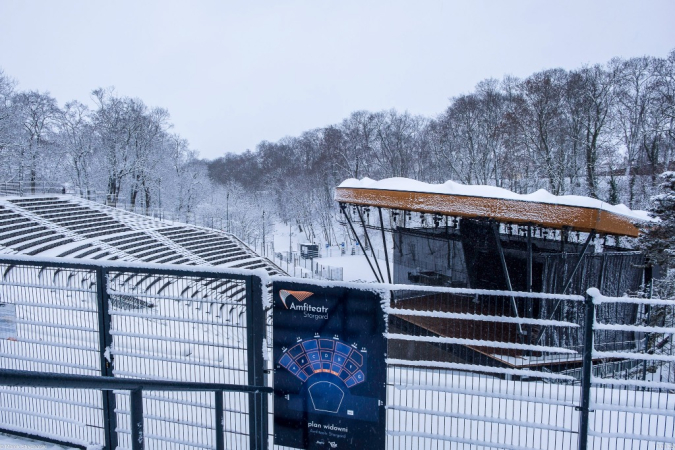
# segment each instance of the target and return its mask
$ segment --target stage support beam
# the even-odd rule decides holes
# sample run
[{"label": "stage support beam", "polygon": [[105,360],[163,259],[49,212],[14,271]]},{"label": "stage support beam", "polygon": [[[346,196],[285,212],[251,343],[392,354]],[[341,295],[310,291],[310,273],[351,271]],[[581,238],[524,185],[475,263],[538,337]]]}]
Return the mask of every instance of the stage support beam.
[{"label": "stage support beam", "polygon": [[383,217],[381,207],[377,207],[380,221],[380,225],[382,236],[383,245],[385,257],[385,261],[387,272],[388,277],[388,281],[391,285],[392,282],[391,273],[389,262],[388,254],[386,237],[384,229]]},{"label": "stage support beam", "polygon": [[528,223],[527,228],[527,271],[526,275],[527,279],[527,287],[526,285],[527,292],[532,292],[533,272],[533,260],[532,237],[532,225]]},{"label": "stage support beam", "polygon": [[355,230],[348,213],[347,213],[345,204],[340,204],[341,209],[349,225],[349,226],[357,241],[357,242],[362,249],[364,249],[364,255],[370,267],[378,282],[382,282],[377,273],[369,258],[364,246],[361,242],[356,231]]},{"label": "stage support beam", "polygon": [[[527,224],[527,257],[526,280],[526,288],[527,292],[532,292],[533,288],[533,258],[532,235],[532,224]],[[533,318],[534,314],[533,311],[534,301],[532,298],[526,299],[526,318]],[[527,343],[532,345],[533,337],[533,325],[529,323],[526,327],[527,331]],[[529,356],[531,352],[527,351],[527,355]]]},{"label": "stage support beam", "polygon": [[578,258],[573,270],[568,279],[561,293],[561,294],[565,294],[569,288],[572,282],[573,278],[577,271],[583,259],[587,252],[590,243],[596,235],[595,231],[591,231],[589,234],[587,239]]},{"label": "stage support beam", "polygon": [[[492,226],[500,259],[503,272],[506,280],[507,288],[509,291],[513,291],[513,289],[510,278],[508,268],[506,263],[499,230],[499,224],[495,222],[492,222]],[[517,305],[514,297],[511,295],[511,306],[515,317],[519,317]],[[521,324],[517,324],[518,333],[521,337],[525,334],[523,331]]]},{"label": "stage support beam", "polygon": [[[356,208],[360,218],[367,243],[370,248],[372,256],[376,266],[379,273],[379,281],[384,282],[384,278],[374,251],[371,240],[370,240],[365,221],[362,214],[361,207],[357,206]],[[366,252],[364,248],[364,255]],[[376,277],[377,279],[377,274]]]}]

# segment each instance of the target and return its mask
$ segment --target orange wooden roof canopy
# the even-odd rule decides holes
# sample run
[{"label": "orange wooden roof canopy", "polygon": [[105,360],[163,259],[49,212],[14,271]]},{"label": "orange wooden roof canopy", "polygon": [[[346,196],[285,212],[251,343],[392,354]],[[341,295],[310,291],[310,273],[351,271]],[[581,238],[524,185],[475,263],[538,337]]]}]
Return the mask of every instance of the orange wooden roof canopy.
[{"label": "orange wooden roof canopy", "polygon": [[380,189],[336,187],[335,201],[359,205],[469,218],[489,218],[504,223],[531,224],[556,229],[568,228],[574,231],[589,232],[594,230],[598,233],[622,236],[638,237],[639,231],[632,219],[626,216],[596,208],[564,205],[531,201],[495,198],[475,196]]}]

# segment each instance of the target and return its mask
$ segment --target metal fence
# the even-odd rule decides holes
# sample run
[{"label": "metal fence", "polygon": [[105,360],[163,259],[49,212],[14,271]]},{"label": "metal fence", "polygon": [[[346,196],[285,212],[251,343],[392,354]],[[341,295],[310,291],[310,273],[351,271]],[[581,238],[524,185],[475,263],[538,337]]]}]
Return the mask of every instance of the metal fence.
[{"label": "metal fence", "polygon": [[675,301],[603,297],[594,289],[589,297],[470,290],[429,288],[417,290],[393,290],[389,308],[388,397],[387,401],[389,448],[508,449],[551,449],[558,448],[603,449],[671,449],[675,444],[675,358],[672,346]]},{"label": "metal fence", "polygon": [[225,392],[231,393],[238,392],[256,395],[272,393],[272,389],[268,387],[226,384],[127,379],[99,376],[60,374],[45,374],[33,371],[13,370],[1,369],[0,374],[0,385],[16,387],[30,387],[83,390],[116,391],[128,391],[130,402],[128,414],[130,418],[130,445],[132,450],[143,450],[146,446],[146,440],[154,438],[151,434],[145,433],[145,423],[151,416],[143,413],[145,408],[144,402],[150,394],[144,395],[144,391],[177,392],[210,392],[213,397],[214,411],[211,428],[202,424],[202,427],[214,430],[215,449],[225,449],[225,412],[223,396]]},{"label": "metal fence", "polygon": [[[0,263],[0,318],[0,368],[46,373],[96,375],[108,377],[253,386],[266,386],[263,347],[266,331],[261,279],[254,275],[230,273],[64,263],[39,261],[31,262],[24,258],[1,258]],[[97,444],[109,448],[131,448],[130,402],[128,390],[48,389],[37,387],[1,387],[0,428],[7,432],[25,433],[84,446]],[[206,392],[164,392],[159,390],[144,394],[145,449],[217,448],[214,394]],[[268,434],[266,396],[244,392],[225,392],[224,445],[228,448],[265,448]]]},{"label": "metal fence", "polygon": [[[415,286],[329,283],[347,288],[389,292],[383,306],[387,315],[387,432],[389,449],[550,449],[557,448],[654,450],[675,447],[675,355],[673,351],[675,300],[605,297],[592,290],[588,296],[540,294]],[[264,306],[263,280],[250,272],[210,272],[115,265],[73,264],[9,257],[0,259],[0,323],[0,368],[48,373],[101,376],[122,380],[152,379],[168,383],[185,382],[243,386],[269,386],[263,349],[271,344],[274,332]],[[213,392],[149,390],[143,394],[145,448],[218,448],[267,448],[273,444],[268,395],[241,392],[224,392],[222,434],[215,418],[219,406]],[[130,392],[122,388],[113,390],[2,386],[0,390],[0,429],[84,445],[96,444],[122,448],[131,447]]]},{"label": "metal fence", "polygon": [[322,264],[311,259],[301,258],[298,252],[291,252],[286,251],[282,252],[271,253],[272,261],[279,267],[283,269],[290,275],[297,278],[321,279],[332,281],[343,281],[343,267]]}]

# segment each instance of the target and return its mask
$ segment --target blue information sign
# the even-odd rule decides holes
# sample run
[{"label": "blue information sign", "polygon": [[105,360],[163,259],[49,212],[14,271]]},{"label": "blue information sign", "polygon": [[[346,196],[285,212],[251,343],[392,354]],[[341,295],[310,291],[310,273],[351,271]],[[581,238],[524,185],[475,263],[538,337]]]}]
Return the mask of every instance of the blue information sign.
[{"label": "blue information sign", "polygon": [[274,378],[275,400],[274,404],[275,444],[302,449],[344,449],[365,448],[379,450],[385,448],[385,399],[386,366],[384,362],[386,349],[384,316],[379,295],[373,292],[333,287],[329,288],[295,283],[275,283],[274,296]]}]

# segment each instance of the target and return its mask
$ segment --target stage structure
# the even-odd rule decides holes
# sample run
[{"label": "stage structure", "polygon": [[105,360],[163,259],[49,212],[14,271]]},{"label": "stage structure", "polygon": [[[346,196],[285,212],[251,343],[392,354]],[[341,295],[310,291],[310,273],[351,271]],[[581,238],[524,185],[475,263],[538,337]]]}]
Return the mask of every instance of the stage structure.
[{"label": "stage structure", "polygon": [[[452,182],[435,185],[399,178],[378,181],[349,179],[336,188],[335,198],[339,203],[344,223],[354,238],[366,250],[365,255],[377,281],[402,284],[459,287],[478,289],[584,295],[588,287],[598,287],[604,295],[617,296],[638,291],[645,281],[644,255],[621,245],[638,236],[637,222],[650,220],[647,213],[605,203],[598,200],[579,196],[555,196],[543,190],[525,196],[504,189],[488,186],[467,186]],[[448,295],[446,301],[434,301],[435,307],[448,312],[488,314],[492,311],[507,311],[514,317],[552,320],[576,317],[581,321],[581,312],[551,301],[527,302],[515,298],[485,300],[479,306]],[[583,337],[573,332],[563,336],[547,328],[534,329],[518,325],[502,329],[509,340],[553,346],[578,347]],[[441,327],[438,320],[406,317],[400,326],[417,326],[432,334],[447,336],[447,323]],[[607,348],[616,349],[634,346],[634,333],[618,332],[606,340]],[[623,318],[623,323],[630,323],[637,313],[632,306],[620,310],[598,311],[600,319],[605,314]],[[411,291],[411,297],[405,300],[410,304],[429,305],[430,298]],[[376,238],[382,240],[385,265],[379,263],[372,245]],[[488,330],[480,331],[481,321],[470,332],[488,335]],[[461,359],[471,359],[465,354]]]}]

